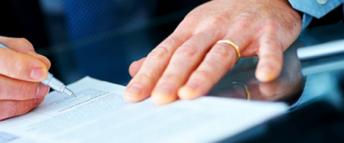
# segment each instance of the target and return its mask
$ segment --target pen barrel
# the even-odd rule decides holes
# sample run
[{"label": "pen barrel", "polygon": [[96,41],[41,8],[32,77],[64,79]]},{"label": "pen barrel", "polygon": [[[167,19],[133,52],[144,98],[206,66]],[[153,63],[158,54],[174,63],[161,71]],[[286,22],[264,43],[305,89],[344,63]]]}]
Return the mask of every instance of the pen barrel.
[{"label": "pen barrel", "polygon": [[48,76],[48,78],[46,80],[42,81],[42,83],[48,86],[57,91],[62,92],[64,91],[66,87],[65,86],[62,82],[57,79],[53,77],[53,75],[49,73]]}]

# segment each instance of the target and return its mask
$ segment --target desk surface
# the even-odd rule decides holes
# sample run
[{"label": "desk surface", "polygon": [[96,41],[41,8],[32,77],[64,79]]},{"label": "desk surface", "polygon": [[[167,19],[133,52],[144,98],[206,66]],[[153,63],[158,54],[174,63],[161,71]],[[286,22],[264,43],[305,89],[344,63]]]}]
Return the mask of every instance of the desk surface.
[{"label": "desk surface", "polygon": [[[234,69],[225,76],[219,84],[215,86],[211,93],[213,95],[218,96],[250,99],[253,100],[264,100],[273,101],[280,100],[292,103],[298,99],[298,103],[302,103],[315,97],[320,96],[328,92],[333,93],[338,97],[325,97],[334,100],[338,100],[341,89],[340,88],[340,83],[343,78],[343,74],[339,74],[344,70],[344,65],[339,64],[335,65],[337,70],[331,70],[314,68],[311,70],[317,70],[310,74],[302,72],[304,67],[311,66],[319,63],[318,59],[309,62],[300,62],[295,51],[299,48],[307,48],[312,45],[318,44],[335,40],[344,39],[344,33],[343,24],[336,24],[329,26],[325,26],[311,29],[304,32],[291,48],[286,51],[284,59],[283,73],[277,80],[269,83],[260,83],[254,78],[255,66],[257,62],[257,58],[243,59],[239,62]],[[338,58],[333,58],[328,60],[327,63],[336,62],[343,59],[340,54]],[[323,83],[320,85],[324,88],[319,88],[319,83]]]}]

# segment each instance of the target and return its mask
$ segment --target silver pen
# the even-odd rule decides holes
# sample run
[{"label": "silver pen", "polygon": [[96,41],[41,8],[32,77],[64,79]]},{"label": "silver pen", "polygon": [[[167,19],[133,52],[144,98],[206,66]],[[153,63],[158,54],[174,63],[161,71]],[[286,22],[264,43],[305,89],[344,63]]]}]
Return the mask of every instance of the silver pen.
[{"label": "silver pen", "polygon": [[64,94],[71,96],[74,96],[75,98],[75,94],[62,83],[62,82],[55,78],[53,76],[51,73],[48,73],[48,78],[46,80],[42,81],[42,83],[50,87],[56,91],[57,91]]},{"label": "silver pen", "polygon": [[[56,91],[57,91],[66,95],[73,96],[75,97],[75,95],[71,90],[67,88],[65,84],[64,84],[59,80],[54,77],[51,73],[48,73],[48,77],[44,81],[40,82],[50,87]],[[6,46],[0,43],[0,48],[7,48]]]}]

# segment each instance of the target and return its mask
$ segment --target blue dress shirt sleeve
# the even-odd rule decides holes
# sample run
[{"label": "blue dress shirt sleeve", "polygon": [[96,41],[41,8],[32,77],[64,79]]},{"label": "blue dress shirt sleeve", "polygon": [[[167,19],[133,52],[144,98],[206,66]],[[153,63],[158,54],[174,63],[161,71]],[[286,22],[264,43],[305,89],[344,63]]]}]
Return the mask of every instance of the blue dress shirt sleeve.
[{"label": "blue dress shirt sleeve", "polygon": [[344,0],[289,0],[289,2],[292,6],[295,9],[303,13],[302,20],[302,28],[305,29],[311,22],[313,18],[315,18],[319,19],[339,6],[344,2]]}]

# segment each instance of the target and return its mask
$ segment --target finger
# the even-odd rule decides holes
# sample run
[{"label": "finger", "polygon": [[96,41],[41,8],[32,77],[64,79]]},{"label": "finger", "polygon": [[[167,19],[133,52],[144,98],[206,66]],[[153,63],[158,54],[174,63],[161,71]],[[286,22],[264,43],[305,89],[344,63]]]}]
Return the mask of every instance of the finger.
[{"label": "finger", "polygon": [[18,101],[14,100],[1,100],[0,103],[0,121],[3,120],[13,117],[21,115],[26,113],[32,110],[36,107],[42,102],[43,98],[42,96],[42,98],[26,100],[22,100]]},{"label": "finger", "polygon": [[133,102],[141,101],[149,96],[151,92],[159,77],[160,77],[169,61],[172,55],[176,49],[178,47],[188,39],[189,33],[180,32],[176,32],[171,35],[155,48],[147,57],[139,70],[132,80],[129,83],[126,89],[124,98],[128,101]]},{"label": "finger", "polygon": [[178,94],[181,99],[192,99],[198,97],[198,96],[206,94],[211,88],[228,70],[232,68],[235,63],[237,58],[236,51],[232,48],[227,45],[219,44],[218,44],[213,47],[197,70],[192,74],[188,82],[179,90]]},{"label": "finger", "polygon": [[49,67],[43,62],[37,58],[35,58],[32,56],[23,53],[17,52],[7,48],[1,48],[0,51],[0,74],[13,78],[23,80],[29,81],[33,81],[38,82],[36,81],[41,81],[47,78],[48,74],[48,69]]},{"label": "finger", "polygon": [[0,100],[25,100],[39,98],[43,97],[48,94],[49,90],[49,87],[44,85],[40,83],[30,82],[23,81],[10,78],[3,76],[0,75]]},{"label": "finger", "polygon": [[157,104],[164,104],[169,103],[177,99],[177,91],[187,79],[190,74],[199,64],[202,60],[205,54],[209,49],[215,42],[219,37],[218,33],[207,32],[203,32],[205,33],[200,33],[193,36],[181,46],[177,49],[170,61],[168,66],[158,82],[152,93],[152,100]]},{"label": "finger", "polygon": [[144,58],[146,57],[142,58],[139,60],[132,63],[129,68],[129,73],[131,77],[134,77],[137,73],[141,67],[143,63],[146,58]]},{"label": "finger", "polygon": [[18,52],[28,54],[36,58],[37,58],[46,64],[49,69],[51,65],[51,64],[49,60],[45,57],[36,53],[33,46],[27,39],[23,38],[12,38],[8,37],[0,36],[0,43],[11,49],[12,49]]},{"label": "finger", "polygon": [[259,60],[256,71],[256,78],[260,81],[264,82],[268,82],[278,78],[282,70],[283,60],[283,49],[282,45],[278,42],[280,40],[277,40],[272,32],[267,32],[267,33],[263,35],[259,41],[259,52],[258,54]]},{"label": "finger", "polygon": [[[187,82],[178,90],[178,94],[179,98],[184,99],[193,99],[200,96],[205,94],[223,77],[225,73],[233,67],[237,60],[238,56],[235,49],[231,45],[223,43],[215,44],[208,53],[203,61],[195,71],[191,75]],[[241,27],[239,24],[233,26],[231,30],[227,32],[227,35],[221,39],[233,41],[239,48],[241,54],[245,49],[249,43],[252,35],[247,32],[242,32],[244,27]]]},{"label": "finger", "polygon": [[0,36],[0,43],[1,43],[7,47],[15,50],[19,52],[25,53],[30,52],[35,52],[35,51],[32,44],[26,39],[24,38],[14,38],[10,37]]},{"label": "finger", "polygon": [[149,96],[154,86],[166,67],[171,57],[175,50],[191,36],[194,27],[194,23],[190,22],[190,20],[184,19],[178,26],[174,32],[154,49],[147,57],[141,67],[137,73],[127,86],[124,97],[127,101],[131,102],[135,102],[143,100]]},{"label": "finger", "polygon": [[50,69],[51,65],[51,64],[50,60],[46,57],[42,55],[35,53],[27,53],[31,56],[33,56],[33,57],[38,59],[45,64],[48,69]]}]

